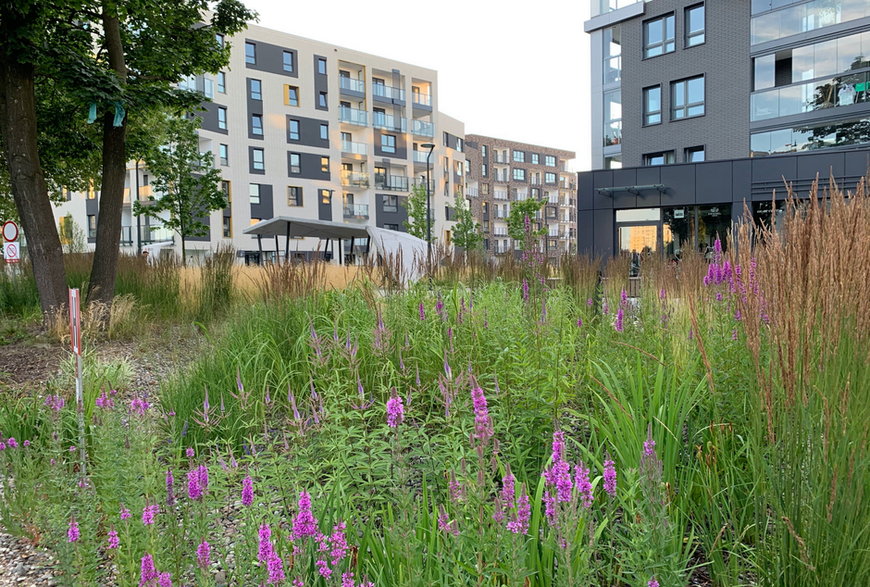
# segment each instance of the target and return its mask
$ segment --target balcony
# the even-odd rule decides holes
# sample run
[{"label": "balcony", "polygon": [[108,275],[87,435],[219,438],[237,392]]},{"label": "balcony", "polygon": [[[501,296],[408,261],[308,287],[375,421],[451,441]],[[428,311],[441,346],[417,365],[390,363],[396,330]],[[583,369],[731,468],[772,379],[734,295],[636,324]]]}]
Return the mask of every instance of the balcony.
[{"label": "balcony", "polygon": [[413,106],[426,108],[431,110],[432,104],[431,94],[418,92],[412,92],[412,100]]},{"label": "balcony", "polygon": [[373,89],[372,93],[374,97],[383,100],[405,103],[405,91],[402,89],[378,83],[373,84]]},{"label": "balcony", "polygon": [[844,74],[837,77],[780,87],[753,93],[750,98],[751,121],[756,121],[811,112],[817,110],[840,107],[870,101],[870,71]]},{"label": "balcony", "polygon": [[375,188],[380,189],[394,191],[409,191],[409,178],[406,176],[395,175],[375,174]]},{"label": "balcony", "polygon": [[379,112],[374,112],[372,127],[376,128],[388,130],[396,132],[407,132],[407,118],[386,114]]},{"label": "balcony", "polygon": [[434,125],[433,123],[420,120],[413,120],[412,131],[414,135],[429,137],[434,137]]},{"label": "balcony", "polygon": [[497,189],[495,190],[494,191],[494,199],[499,200],[508,200],[508,194],[507,190]]},{"label": "balcony", "polygon": [[143,245],[151,244],[157,242],[174,242],[175,233],[173,231],[161,226],[141,226],[141,236],[140,243]]},{"label": "balcony", "polygon": [[478,197],[479,195],[479,188],[476,186],[469,186],[466,191],[466,195],[469,197]]},{"label": "balcony", "polygon": [[368,204],[350,204],[343,207],[343,217],[346,219],[350,219],[367,220],[369,217],[369,208]]},{"label": "balcony", "polygon": [[363,110],[349,107],[339,107],[339,120],[342,122],[359,126],[367,126],[367,112]]},{"label": "balcony", "polygon": [[[422,179],[412,182],[411,187],[413,188],[422,187],[425,191],[426,187],[426,181]],[[429,191],[431,194],[435,194],[435,184],[434,180],[430,180],[429,185]]]},{"label": "balcony", "polygon": [[341,182],[342,186],[351,187],[356,187],[369,188],[369,178],[367,173],[342,170],[341,175]]},{"label": "balcony", "polygon": [[362,80],[355,79],[348,77],[340,77],[340,90],[344,90],[344,93],[359,94],[365,94],[365,82]]},{"label": "balcony", "polygon": [[341,145],[341,149],[343,154],[349,154],[365,156],[367,153],[367,147],[366,143],[358,142],[346,141],[342,141]]}]

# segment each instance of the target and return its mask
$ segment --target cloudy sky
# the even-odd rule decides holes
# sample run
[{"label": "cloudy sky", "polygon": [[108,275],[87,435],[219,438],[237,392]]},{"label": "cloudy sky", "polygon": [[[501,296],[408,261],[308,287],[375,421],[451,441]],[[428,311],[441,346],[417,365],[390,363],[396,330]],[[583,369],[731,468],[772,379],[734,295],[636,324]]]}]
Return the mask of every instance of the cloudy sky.
[{"label": "cloudy sky", "polygon": [[575,170],[589,169],[589,62],[588,36],[581,29],[589,14],[589,0],[542,0],[520,3],[486,0],[440,0],[432,3],[419,0],[380,0],[372,3],[344,0],[294,1],[280,0],[244,0],[247,5],[259,13],[261,26],[437,70],[439,75],[439,98],[442,111],[465,122],[466,132],[576,151]]}]

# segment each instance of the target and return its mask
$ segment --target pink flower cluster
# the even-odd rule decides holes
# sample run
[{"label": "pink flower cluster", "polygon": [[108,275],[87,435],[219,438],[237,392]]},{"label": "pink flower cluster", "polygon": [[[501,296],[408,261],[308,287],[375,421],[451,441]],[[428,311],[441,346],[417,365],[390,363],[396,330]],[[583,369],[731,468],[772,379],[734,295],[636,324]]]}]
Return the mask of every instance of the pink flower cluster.
[{"label": "pink flower cluster", "polygon": [[146,553],[141,559],[140,570],[140,578],[139,587],[172,587],[171,574],[167,572],[159,573],[155,565],[152,555]]},{"label": "pink flower cluster", "polygon": [[187,475],[188,481],[188,497],[192,500],[200,500],[207,489],[209,481],[208,473],[208,469],[206,465],[201,465],[198,467],[190,470]]},{"label": "pink flower cluster", "polygon": [[266,565],[268,575],[267,584],[277,584],[285,580],[282,560],[275,551],[271,539],[271,530],[268,524],[262,524],[259,530],[259,537],[258,558],[259,562]]},{"label": "pink flower cluster", "polygon": [[395,394],[395,389],[393,394],[388,400],[386,406],[386,417],[388,426],[395,428],[399,426],[404,421],[404,407],[402,398]]}]

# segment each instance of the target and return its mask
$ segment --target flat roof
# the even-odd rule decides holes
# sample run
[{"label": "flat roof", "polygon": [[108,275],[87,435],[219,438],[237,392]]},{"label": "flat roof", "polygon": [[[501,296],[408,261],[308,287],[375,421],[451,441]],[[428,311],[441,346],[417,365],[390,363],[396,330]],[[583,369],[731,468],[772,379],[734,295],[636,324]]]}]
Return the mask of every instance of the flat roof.
[{"label": "flat roof", "polygon": [[281,216],[261,221],[243,230],[243,233],[259,236],[312,237],[325,239],[366,238],[370,236],[368,226],[356,226],[338,222],[294,217]]}]

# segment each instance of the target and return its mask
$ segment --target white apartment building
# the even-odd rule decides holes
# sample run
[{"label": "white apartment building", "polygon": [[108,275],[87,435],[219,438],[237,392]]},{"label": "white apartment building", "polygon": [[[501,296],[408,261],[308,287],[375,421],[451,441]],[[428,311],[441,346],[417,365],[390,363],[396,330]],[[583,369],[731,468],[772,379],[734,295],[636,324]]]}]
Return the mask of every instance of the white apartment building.
[{"label": "white apartment building", "polygon": [[[203,103],[200,150],[213,153],[230,203],[227,209],[211,212],[209,236],[186,239],[188,257],[201,258],[222,243],[233,245],[242,261],[260,262],[284,255],[283,246],[259,253],[256,237],[242,233],[244,229],[262,220],[282,216],[350,223],[404,231],[407,215],[403,202],[416,182],[424,185],[429,154],[433,218],[433,235],[437,241],[450,244],[450,216],[454,193],[464,193],[463,123],[438,112],[437,71],[253,25],[232,39],[231,61],[224,72],[188,79],[183,86],[202,92],[209,100]],[[142,246],[164,243],[164,250],[180,252],[180,239],[149,218],[132,216],[131,193],[146,201],[150,193],[148,170],[130,163],[122,223],[122,246],[126,252],[135,252]],[[90,245],[95,241],[99,191],[72,194],[55,209],[58,220],[68,214],[86,231]],[[290,255],[308,257],[321,245],[316,238],[293,240]]]}]

